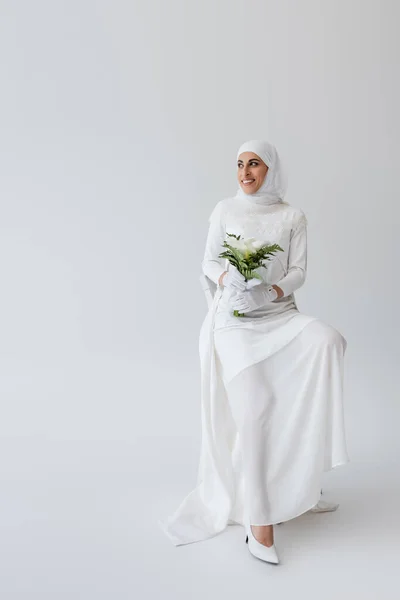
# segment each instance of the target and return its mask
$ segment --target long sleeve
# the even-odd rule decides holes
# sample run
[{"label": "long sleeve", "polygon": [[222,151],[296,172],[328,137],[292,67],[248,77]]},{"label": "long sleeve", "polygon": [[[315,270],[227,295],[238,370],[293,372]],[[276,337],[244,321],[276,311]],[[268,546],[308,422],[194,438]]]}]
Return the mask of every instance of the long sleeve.
[{"label": "long sleeve", "polygon": [[288,272],[276,285],[281,288],[284,293],[284,297],[288,296],[297,289],[301,287],[305,281],[307,269],[307,221],[305,216],[303,213],[295,229],[292,231],[289,250],[288,263]]},{"label": "long sleeve", "polygon": [[202,263],[202,270],[205,275],[215,283],[218,285],[219,276],[225,271],[225,259],[217,257],[223,250],[222,244],[225,239],[225,226],[222,212],[222,201],[219,201],[213,210],[209,218],[209,228],[205,248],[204,257]]}]

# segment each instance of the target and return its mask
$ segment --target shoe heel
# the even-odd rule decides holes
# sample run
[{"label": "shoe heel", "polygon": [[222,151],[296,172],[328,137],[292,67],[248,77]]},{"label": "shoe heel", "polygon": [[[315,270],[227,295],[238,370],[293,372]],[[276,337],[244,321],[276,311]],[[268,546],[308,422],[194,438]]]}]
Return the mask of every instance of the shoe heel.
[{"label": "shoe heel", "polygon": [[247,534],[245,542],[248,543],[248,536]]}]

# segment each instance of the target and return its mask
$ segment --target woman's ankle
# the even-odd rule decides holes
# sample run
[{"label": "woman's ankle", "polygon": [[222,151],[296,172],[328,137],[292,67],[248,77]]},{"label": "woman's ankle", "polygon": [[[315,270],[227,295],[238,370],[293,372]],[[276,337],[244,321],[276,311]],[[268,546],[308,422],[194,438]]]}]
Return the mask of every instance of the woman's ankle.
[{"label": "woman's ankle", "polygon": [[264,545],[268,547],[272,546],[274,543],[274,536],[273,525],[267,525],[263,526],[251,525],[252,532],[257,541]]}]

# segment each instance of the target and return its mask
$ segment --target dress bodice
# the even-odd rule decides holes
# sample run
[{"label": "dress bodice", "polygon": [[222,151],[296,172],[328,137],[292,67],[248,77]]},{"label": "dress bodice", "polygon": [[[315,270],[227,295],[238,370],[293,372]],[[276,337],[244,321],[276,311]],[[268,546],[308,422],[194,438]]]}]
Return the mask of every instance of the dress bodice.
[{"label": "dress bodice", "polygon": [[[247,318],[262,318],[297,307],[293,292],[304,283],[307,260],[306,228],[307,220],[302,211],[284,202],[279,202],[269,205],[258,204],[239,198],[228,198],[218,202],[209,219],[210,224],[202,267],[204,274],[218,284],[219,277],[229,266],[229,261],[218,256],[224,250],[223,242],[228,239],[227,232],[247,238],[253,237],[267,244],[278,244],[282,249],[265,262],[265,267],[259,267],[257,270],[264,283],[271,285],[275,284],[282,288],[284,296],[257,309],[246,313]],[[217,312],[231,313],[226,291],[221,296]],[[224,323],[237,323],[242,319],[226,317]]]},{"label": "dress bodice", "polygon": [[265,263],[267,268],[261,268],[257,270],[267,284],[275,284],[288,273],[288,260],[292,231],[298,227],[307,223],[304,213],[284,202],[280,202],[270,205],[260,205],[233,198],[222,201],[221,218],[224,225],[225,233],[232,233],[248,238],[253,237],[267,244],[279,244],[283,251],[278,251]]}]

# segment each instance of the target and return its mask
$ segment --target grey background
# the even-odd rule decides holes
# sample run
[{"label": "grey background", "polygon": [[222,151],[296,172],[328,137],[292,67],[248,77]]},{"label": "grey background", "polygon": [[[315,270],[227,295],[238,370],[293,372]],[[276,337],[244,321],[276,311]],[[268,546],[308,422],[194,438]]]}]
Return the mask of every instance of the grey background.
[{"label": "grey background", "polygon": [[[2,417],[0,421],[0,593],[6,600],[41,598],[221,598],[273,592],[280,598],[297,596],[301,585],[307,597],[328,599],[355,592],[365,600],[395,598],[395,560],[399,527],[399,412],[397,372],[399,322],[397,292],[400,119],[398,2],[341,0],[335,2],[274,0],[179,2],[175,0],[0,1],[1,304],[0,331]],[[325,475],[324,498],[340,501],[339,511],[324,515],[305,515],[278,528],[275,535],[283,564],[275,569],[249,556],[240,526],[206,542],[175,548],[156,525],[157,517],[171,513],[195,484],[200,438],[198,333],[207,308],[198,280],[209,215],[216,202],[236,192],[236,150],[243,140],[262,137],[277,145],[289,172],[288,202],[305,210],[309,223],[308,278],[296,295],[301,312],[318,316],[339,329],[347,339],[345,398],[350,464]]]}]

